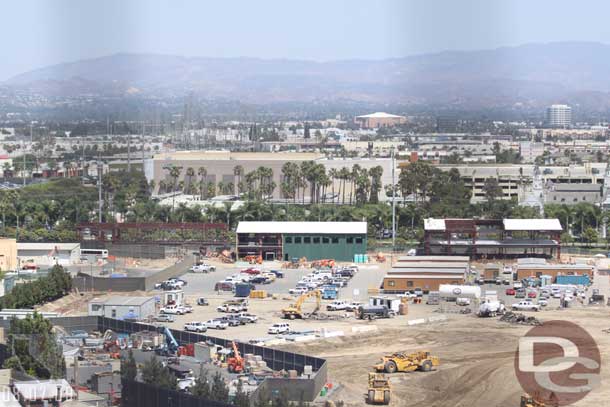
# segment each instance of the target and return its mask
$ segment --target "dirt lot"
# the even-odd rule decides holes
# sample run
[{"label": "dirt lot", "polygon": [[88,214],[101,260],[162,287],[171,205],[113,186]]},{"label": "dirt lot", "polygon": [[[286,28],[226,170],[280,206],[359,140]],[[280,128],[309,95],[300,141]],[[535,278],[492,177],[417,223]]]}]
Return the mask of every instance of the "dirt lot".
[{"label": "dirt lot", "polygon": [[[518,406],[521,389],[514,374],[513,359],[518,340],[531,327],[511,325],[492,319],[480,319],[473,316],[453,315],[446,323],[392,328],[381,325],[378,333],[338,338],[302,344],[285,345],[281,348],[323,357],[328,360],[330,381],[339,387],[330,398],[345,401],[348,406],[365,406],[364,398],[367,384],[367,374],[383,354],[398,351],[429,350],[441,358],[441,366],[434,372],[397,373],[390,377],[393,388],[393,406]],[[610,310],[605,307],[568,310],[552,310],[535,314],[543,320],[562,319],[578,323],[588,331],[597,342],[602,354],[602,383],[610,379],[609,370],[604,368],[610,361],[610,334],[602,333],[601,329],[610,327]],[[576,406],[606,405],[610,391],[602,387],[589,395]]]}]

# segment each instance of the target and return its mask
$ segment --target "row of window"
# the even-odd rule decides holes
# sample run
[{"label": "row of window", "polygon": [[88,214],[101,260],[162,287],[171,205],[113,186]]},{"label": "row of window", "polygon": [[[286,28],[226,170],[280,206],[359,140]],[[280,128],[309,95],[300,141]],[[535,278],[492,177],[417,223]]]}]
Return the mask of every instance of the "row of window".
[{"label": "row of window", "polygon": [[[339,237],[333,237],[332,238],[326,237],[302,237],[298,236],[294,237],[288,236],[284,238],[286,244],[301,244],[301,243],[308,244],[321,244],[328,244],[330,243],[335,244],[339,244]],[[359,237],[346,237],[346,243],[349,244],[363,244],[363,238]]]}]

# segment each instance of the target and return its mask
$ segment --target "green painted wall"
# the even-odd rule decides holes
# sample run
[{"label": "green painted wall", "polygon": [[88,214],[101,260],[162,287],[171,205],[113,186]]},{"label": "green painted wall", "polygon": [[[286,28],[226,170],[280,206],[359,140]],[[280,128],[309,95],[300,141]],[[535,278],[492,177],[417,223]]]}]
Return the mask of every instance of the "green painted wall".
[{"label": "green painted wall", "polygon": [[284,260],[289,260],[296,257],[297,258],[305,257],[309,260],[328,259],[334,259],[340,261],[353,261],[355,254],[365,254],[367,246],[367,238],[365,234],[361,235],[339,235],[309,234],[283,234],[283,246]]}]

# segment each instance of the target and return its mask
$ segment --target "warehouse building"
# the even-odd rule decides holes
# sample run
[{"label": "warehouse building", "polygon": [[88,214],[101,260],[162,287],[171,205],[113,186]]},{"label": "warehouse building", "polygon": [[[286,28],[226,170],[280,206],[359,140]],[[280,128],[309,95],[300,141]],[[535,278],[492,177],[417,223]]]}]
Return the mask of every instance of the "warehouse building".
[{"label": "warehouse building", "polygon": [[395,126],[406,123],[407,121],[406,117],[404,116],[390,114],[383,112],[376,112],[370,114],[358,116],[355,117],[355,122],[363,128],[374,129],[374,128],[389,127]]},{"label": "warehouse building", "polygon": [[539,278],[544,275],[550,276],[552,281],[556,281],[557,276],[562,275],[588,275],[590,280],[593,280],[594,267],[586,264],[559,264],[537,263],[521,263],[517,265],[517,278],[520,280],[530,277]]},{"label": "warehouse building", "polygon": [[0,238],[0,271],[13,271],[18,268],[17,259],[17,246],[16,239],[8,238]]},{"label": "warehouse building", "polygon": [[560,236],[563,229],[558,219],[434,219],[430,218],[424,220],[424,255],[466,255],[473,259],[511,258],[534,257],[560,258],[561,251]]},{"label": "warehouse building", "polygon": [[247,256],[260,256],[265,260],[281,260],[288,261],[294,259],[306,258],[308,260],[331,259],[342,261],[353,261],[355,254],[366,254],[367,244],[367,222],[249,222],[239,222],[236,233],[236,242],[238,258],[242,259]]},{"label": "warehouse building", "polygon": [[141,320],[156,314],[156,303],[154,297],[112,296],[106,299],[101,299],[97,298],[90,301],[88,307],[88,315],[93,316],[101,316],[118,319],[124,319]]},{"label": "warehouse building", "polygon": [[417,288],[425,292],[434,291],[438,291],[441,284],[461,285],[465,283],[466,276],[469,272],[469,257],[465,256],[408,256],[399,258],[384,278],[381,287],[385,293],[403,293],[407,291],[411,291]]}]

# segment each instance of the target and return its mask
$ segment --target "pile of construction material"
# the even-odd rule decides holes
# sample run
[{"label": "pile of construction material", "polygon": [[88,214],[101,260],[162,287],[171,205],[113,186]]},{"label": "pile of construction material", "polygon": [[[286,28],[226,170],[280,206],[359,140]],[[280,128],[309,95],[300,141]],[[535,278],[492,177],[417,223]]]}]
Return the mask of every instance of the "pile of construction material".
[{"label": "pile of construction material", "polygon": [[500,321],[514,324],[529,325],[536,326],[543,325],[541,321],[534,317],[530,317],[523,314],[516,313],[509,311],[500,317]]},{"label": "pile of construction material", "polygon": [[259,355],[249,354],[245,354],[244,358],[246,369],[249,373],[256,375],[269,375],[273,373],[273,370],[267,366],[267,363],[261,358],[263,357]]}]

